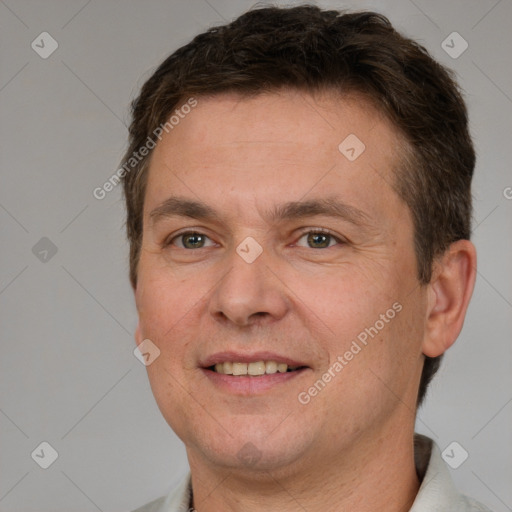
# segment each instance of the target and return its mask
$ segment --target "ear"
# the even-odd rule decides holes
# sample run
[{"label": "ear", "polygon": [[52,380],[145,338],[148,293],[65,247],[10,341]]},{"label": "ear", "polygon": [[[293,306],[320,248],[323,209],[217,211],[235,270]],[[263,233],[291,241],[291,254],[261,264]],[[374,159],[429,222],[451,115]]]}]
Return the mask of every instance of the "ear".
[{"label": "ear", "polygon": [[436,357],[444,353],[456,340],[462,328],[467,308],[473,291],[476,275],[476,250],[473,244],[468,240],[460,240],[451,244],[449,248],[435,261],[433,275],[431,281],[428,285],[428,302],[425,335],[422,347],[423,354],[430,357]]},{"label": "ear", "polygon": [[143,289],[139,281],[134,288],[134,293],[135,305],[137,312],[138,320],[134,335],[135,340],[137,347],[144,339],[141,326],[141,307],[140,309],[141,301],[141,296]]},{"label": "ear", "polygon": [[138,346],[143,340],[144,339],[142,335],[140,326],[140,322],[139,322],[135,330],[135,336],[134,334],[136,345]]}]

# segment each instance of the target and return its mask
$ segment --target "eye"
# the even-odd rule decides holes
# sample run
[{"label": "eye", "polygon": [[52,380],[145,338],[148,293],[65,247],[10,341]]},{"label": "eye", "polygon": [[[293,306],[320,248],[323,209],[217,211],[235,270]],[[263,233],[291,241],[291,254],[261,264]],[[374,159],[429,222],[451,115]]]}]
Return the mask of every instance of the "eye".
[{"label": "eye", "polygon": [[174,245],[180,248],[185,249],[198,249],[206,247],[216,245],[209,238],[209,237],[201,233],[193,231],[185,232],[175,236],[171,239],[169,241],[166,245]]},{"label": "eye", "polygon": [[306,246],[300,243],[301,240],[306,239],[307,247],[316,249],[320,249],[327,248],[343,242],[339,238],[328,232],[323,230],[312,230],[305,233],[301,236],[297,242],[297,245],[303,247]]}]

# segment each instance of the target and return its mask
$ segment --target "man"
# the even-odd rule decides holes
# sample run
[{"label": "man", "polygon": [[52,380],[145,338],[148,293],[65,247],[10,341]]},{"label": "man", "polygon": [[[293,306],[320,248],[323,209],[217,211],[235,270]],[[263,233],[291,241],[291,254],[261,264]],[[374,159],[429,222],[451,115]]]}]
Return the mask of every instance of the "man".
[{"label": "man", "polygon": [[139,318],[135,342],[146,355],[149,380],[161,413],[186,446],[191,472],[175,491],[137,510],[148,512],[200,511],[463,511],[487,510],[455,490],[438,449],[428,438],[414,435],[415,414],[443,353],[454,343],[461,329],[475,280],[476,252],[470,240],[471,182],[476,157],[468,130],[466,108],[451,73],[434,61],[422,47],[395,32],[386,17],[370,12],[344,13],[305,6],[290,8],[262,8],[248,12],[227,26],[212,28],[172,54],[148,80],[134,103],[124,178],[130,257],[130,272]]}]

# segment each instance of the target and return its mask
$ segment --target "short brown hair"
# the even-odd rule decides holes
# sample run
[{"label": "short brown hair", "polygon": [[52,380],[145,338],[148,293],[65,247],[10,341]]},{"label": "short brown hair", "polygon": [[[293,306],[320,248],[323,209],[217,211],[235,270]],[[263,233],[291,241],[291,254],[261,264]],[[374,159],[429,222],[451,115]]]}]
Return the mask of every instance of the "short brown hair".
[{"label": "short brown hair", "polygon": [[[355,92],[365,97],[397,127],[406,142],[400,170],[396,172],[396,191],[412,211],[419,282],[424,285],[430,281],[434,259],[445,251],[450,244],[460,239],[469,239],[471,220],[471,181],[475,163],[475,154],[468,128],[467,110],[452,72],[435,61],[422,46],[398,33],[385,16],[372,12],[342,12],[304,5],[292,8],[264,7],[251,10],[227,25],[214,27],[199,35],[169,56],[146,82],[132,105],[132,120],[129,131],[130,142],[125,161],[141,148],[152,134],[187,97],[229,92],[250,95],[287,88],[310,92],[327,89],[345,93]],[[127,212],[127,233],[130,244],[130,277],[132,285],[136,285],[143,226],[142,219],[148,164],[151,152],[125,174],[123,181]],[[422,403],[428,384],[440,365],[441,357],[425,359],[418,396],[418,405]]]}]

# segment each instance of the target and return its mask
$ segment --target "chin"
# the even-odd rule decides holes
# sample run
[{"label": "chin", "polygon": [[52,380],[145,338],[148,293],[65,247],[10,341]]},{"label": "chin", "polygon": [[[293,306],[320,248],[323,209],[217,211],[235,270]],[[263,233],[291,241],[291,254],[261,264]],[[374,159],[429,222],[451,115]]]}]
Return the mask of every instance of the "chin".
[{"label": "chin", "polygon": [[215,467],[223,467],[227,470],[246,471],[248,476],[260,473],[265,473],[268,479],[268,472],[289,472],[296,466],[299,460],[303,464],[312,445],[313,440],[311,435],[304,431],[298,432],[291,432],[285,428],[279,429],[270,434],[267,433],[268,428],[258,429],[259,422],[248,418],[245,430],[239,421],[231,436],[225,430],[221,435],[216,427],[212,432],[199,431],[194,439],[190,434],[194,431],[189,429],[188,434],[182,439],[187,447],[187,454],[195,460],[207,461]]}]

